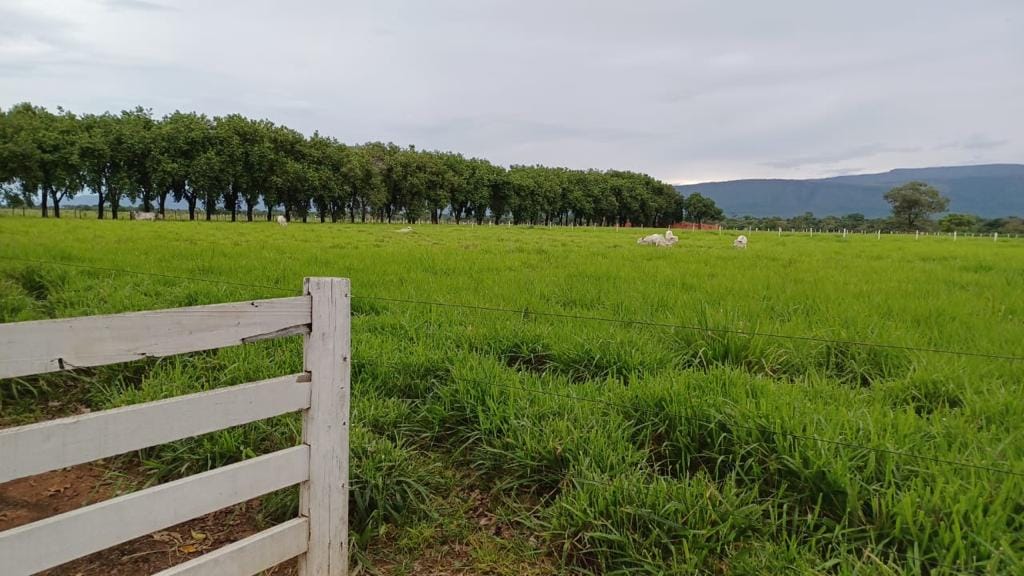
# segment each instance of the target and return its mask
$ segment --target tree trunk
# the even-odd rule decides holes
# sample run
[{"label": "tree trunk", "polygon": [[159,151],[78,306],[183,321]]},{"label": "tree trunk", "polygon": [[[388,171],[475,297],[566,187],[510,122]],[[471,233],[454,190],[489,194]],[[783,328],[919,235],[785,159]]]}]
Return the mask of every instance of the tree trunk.
[{"label": "tree trunk", "polygon": [[51,191],[52,198],[53,202],[53,209],[55,218],[61,218],[60,209],[60,203],[62,195],[58,195],[55,191]]},{"label": "tree trunk", "polygon": [[161,217],[165,217],[165,206],[167,193],[164,192],[159,195],[158,200],[158,210]]},{"label": "tree trunk", "polygon": [[49,215],[48,210],[48,191],[44,186],[41,190],[41,213],[43,218],[48,218]]},{"label": "tree trunk", "polygon": [[119,200],[119,194],[109,196],[110,203],[111,207],[111,216],[113,220],[118,220]]},{"label": "tree trunk", "polygon": [[187,199],[189,214],[189,220],[194,222],[196,214],[196,204],[197,200],[194,196]]},{"label": "tree trunk", "polygon": [[254,214],[254,208],[252,204],[251,203],[247,203],[247,209],[246,207],[247,215],[247,219],[248,223],[253,221]]},{"label": "tree trunk", "polygon": [[104,219],[105,203],[105,196],[101,189],[97,191],[98,197],[98,204],[97,209],[98,219],[100,220]]}]

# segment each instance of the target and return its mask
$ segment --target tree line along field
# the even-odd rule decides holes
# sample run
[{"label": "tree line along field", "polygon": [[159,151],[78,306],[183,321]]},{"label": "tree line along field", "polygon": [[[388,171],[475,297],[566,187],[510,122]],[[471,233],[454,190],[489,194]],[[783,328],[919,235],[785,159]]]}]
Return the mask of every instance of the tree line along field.
[{"label": "tree line along field", "polygon": [[[848,341],[1024,357],[1024,251],[1018,242],[960,241],[931,237],[750,234],[749,249],[734,250],[729,235],[687,231],[670,250],[635,245],[645,231],[584,228],[420,227],[405,235],[386,225],[337,226],[25,219],[0,217],[0,322],[164,308],[298,294],[303,276],[344,276],[353,282],[352,548],[357,560],[367,562],[382,548],[417,555],[456,539],[493,573],[530,573],[517,562],[544,562],[545,571],[600,574],[1012,574],[1024,572],[1024,361],[855,345]],[[95,410],[285,374],[301,369],[301,341],[293,338],[206,353],[0,383],[0,426],[37,420],[46,400],[75,390]],[[148,481],[164,481],[299,442],[296,418],[282,417],[143,451],[135,457]],[[475,489],[487,494],[511,532],[489,554],[452,524],[450,503]],[[295,508],[296,493],[284,491],[264,503],[267,522]],[[632,319],[689,327],[602,322],[566,316]],[[431,306],[409,300],[503,308],[507,311]],[[819,337],[833,342],[754,336],[750,333]],[[103,269],[50,265],[26,260],[66,262]]]},{"label": "tree line along field", "polygon": [[270,219],[275,211],[291,219],[406,221],[412,223],[427,219],[436,224],[444,215],[458,221],[510,221],[517,224],[619,224],[668,225],[686,216],[698,222],[723,215],[711,200],[695,193],[684,199],[672,186],[646,174],[620,170],[575,170],[558,167],[512,165],[509,169],[480,158],[466,158],[457,153],[419,150],[382,142],[348,145],[315,132],[310,138],[286,126],[233,114],[217,117],[178,111],[158,119],[142,107],[115,113],[77,115],[61,108],[54,113],[26,102],[0,111],[0,201],[15,208],[39,204],[41,215],[61,217],[60,207],[85,191],[95,195],[96,217],[116,219],[124,204],[139,204],[143,211],[165,213],[168,199],[186,204],[190,221],[195,219],[200,205],[208,220],[216,212],[230,213],[231,220],[254,220],[258,208]]}]

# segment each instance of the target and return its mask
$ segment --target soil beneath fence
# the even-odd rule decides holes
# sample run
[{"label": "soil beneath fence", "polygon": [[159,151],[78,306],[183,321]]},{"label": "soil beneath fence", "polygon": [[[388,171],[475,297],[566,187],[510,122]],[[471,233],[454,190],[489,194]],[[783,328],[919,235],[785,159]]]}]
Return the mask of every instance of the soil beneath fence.
[{"label": "soil beneath fence", "polygon": [[[371,551],[370,566],[362,566],[358,573],[380,576],[402,576],[413,574],[428,576],[465,576],[484,574],[530,576],[555,572],[549,557],[531,555],[526,557],[511,544],[527,537],[494,515],[491,501],[477,490],[451,499],[459,502],[458,520],[460,536],[441,532],[421,549],[401,551],[405,546],[393,540],[393,534],[378,540]],[[259,532],[267,527],[259,518],[260,500],[255,499],[124,543],[40,573],[45,576],[140,576],[153,574]],[[138,488],[142,475],[121,469],[114,471],[101,462],[76,466],[0,484],[0,532],[115,497]],[[264,576],[297,576],[296,560],[290,560],[265,572]]]},{"label": "soil beneath fence", "polygon": [[[41,573],[46,576],[131,576],[150,575],[256,533],[261,529],[258,519],[259,500],[252,500],[107,549]],[[0,531],[5,530],[89,505],[119,495],[118,482],[100,465],[86,464],[0,484]],[[297,573],[293,560],[264,573],[275,576],[291,576]]]}]

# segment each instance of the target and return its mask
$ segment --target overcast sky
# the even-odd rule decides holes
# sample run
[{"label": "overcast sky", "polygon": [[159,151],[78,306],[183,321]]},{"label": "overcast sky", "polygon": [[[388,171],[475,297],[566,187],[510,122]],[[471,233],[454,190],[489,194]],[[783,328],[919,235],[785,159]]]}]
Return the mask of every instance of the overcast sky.
[{"label": "overcast sky", "polygon": [[920,166],[1024,161],[1024,1],[859,0],[855,1],[485,0],[336,1],[0,0],[0,108],[24,101],[81,112],[100,112],[142,105],[161,115],[175,109],[265,117],[310,134],[313,129],[351,143],[378,140],[456,151],[505,164],[520,163],[639,170],[673,183],[752,177],[812,177]]}]

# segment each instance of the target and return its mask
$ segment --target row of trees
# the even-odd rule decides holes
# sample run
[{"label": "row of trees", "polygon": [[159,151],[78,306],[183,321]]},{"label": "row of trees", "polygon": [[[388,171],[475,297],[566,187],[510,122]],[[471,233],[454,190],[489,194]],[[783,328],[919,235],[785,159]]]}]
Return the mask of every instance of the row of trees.
[{"label": "row of trees", "polygon": [[259,206],[269,220],[278,208],[290,219],[316,217],[322,220],[438,221],[443,217],[461,221],[508,220],[517,224],[637,225],[662,226],[687,218],[697,222],[719,219],[722,212],[707,198],[696,195],[683,199],[671,186],[644,174],[622,171],[575,170],[537,166],[500,167],[485,160],[447,152],[424,151],[378,142],[350,146],[316,133],[309,137],[284,126],[234,115],[212,118],[196,113],[175,112],[158,119],[142,108],[116,113],[78,115],[59,108],[54,112],[24,102],[0,113],[0,184],[6,184],[7,204],[38,204],[43,216],[60,216],[61,203],[86,190],[99,196],[98,217],[103,219],[107,208],[115,219],[125,202],[141,205],[142,210],[164,213],[168,199],[186,204],[193,220],[200,205],[208,218],[219,209],[251,221]]},{"label": "row of trees", "polygon": [[842,230],[861,232],[880,230],[928,231],[985,233],[990,234],[994,232],[1012,234],[1024,233],[1024,220],[1016,217],[984,219],[974,215],[953,213],[947,214],[937,221],[932,220],[932,215],[947,211],[950,201],[935,188],[923,182],[913,181],[891,189],[884,194],[884,199],[891,205],[892,217],[870,219],[859,213],[818,218],[810,212],[791,218],[768,217],[760,218],[748,216],[727,219],[722,223],[727,227],[738,229],[748,228],[774,230],[779,228],[801,230],[811,229]]},{"label": "row of trees", "polygon": [[[805,230],[809,229],[834,231],[847,230],[854,232],[873,232],[877,230],[907,230],[905,222],[894,218],[867,218],[863,214],[855,213],[839,216],[816,217],[813,213],[808,212],[802,215],[791,218],[745,216],[736,218],[727,218],[722,221],[723,227],[730,229],[746,229],[775,230],[779,228],[786,230]],[[1024,234],[1024,219],[1017,217],[986,219],[975,215],[954,213],[946,215],[936,221],[932,220],[919,221],[914,230],[925,232],[951,232],[987,234]]]}]

